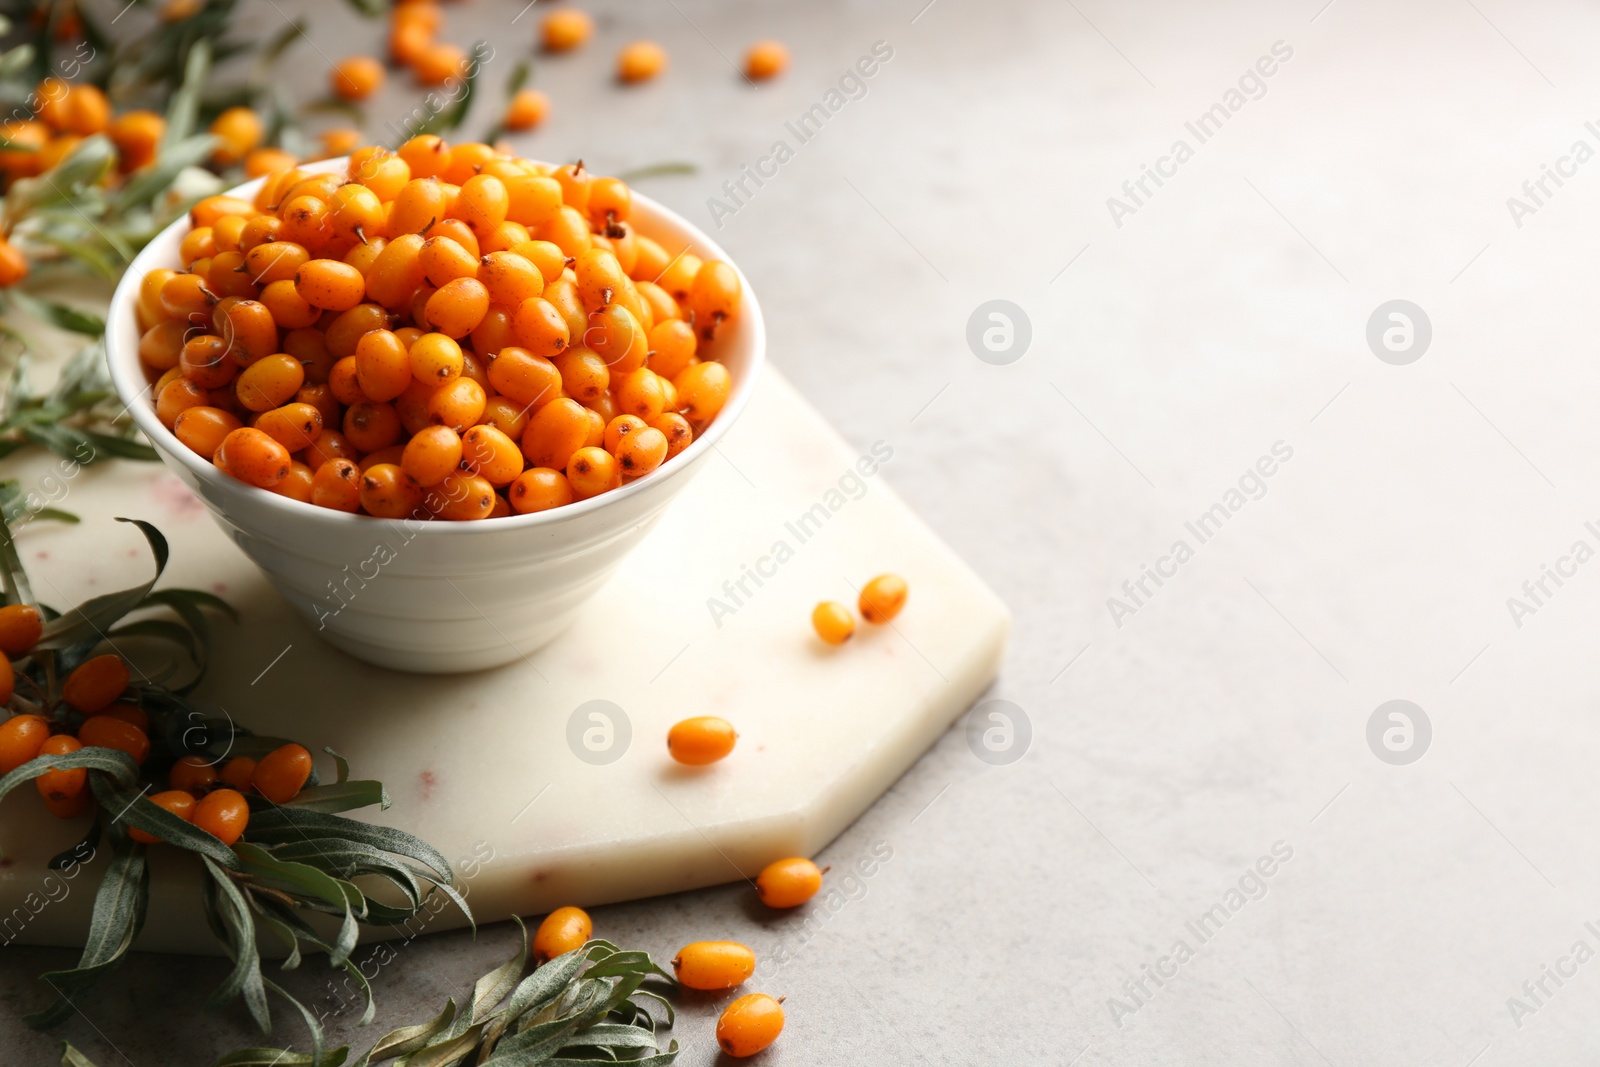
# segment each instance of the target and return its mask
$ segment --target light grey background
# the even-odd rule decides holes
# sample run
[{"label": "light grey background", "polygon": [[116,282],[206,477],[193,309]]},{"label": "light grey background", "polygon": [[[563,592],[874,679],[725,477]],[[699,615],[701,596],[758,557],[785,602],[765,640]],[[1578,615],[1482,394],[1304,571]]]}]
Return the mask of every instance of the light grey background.
[{"label": "light grey background", "polygon": [[[1505,201],[1584,139],[1590,147],[1600,13],[1591,4],[1461,0],[1111,4],[1108,0],[634,4],[593,1],[601,30],[582,54],[538,63],[536,82],[554,98],[550,123],[519,147],[604,172],[681,159],[699,171],[639,186],[707,227],[706,197],[750,163],[879,39],[894,58],[716,234],[760,289],[775,362],[852,442],[893,441],[892,484],[993,584],[1017,615],[1012,651],[995,695],[1024,708],[1034,736],[1024,759],[998,767],[974,758],[960,724],[821,858],[842,869],[885,843],[892,853],[845,908],[808,929],[761,911],[745,884],[595,911],[598,931],[667,958],[686,940],[727,936],[793,959],[758,985],[788,998],[789,1029],[763,1062],[778,1064],[932,1063],[1525,1065],[1581,1062],[1599,1051],[1600,962],[1590,961],[1517,1024],[1506,1003],[1581,940],[1600,951],[1600,859],[1589,831],[1600,751],[1592,638],[1600,613],[1600,562],[1584,566],[1518,628],[1505,603],[1600,520],[1592,329],[1600,160],[1585,164],[1518,226]],[[198,1011],[220,961],[140,957],[104,985],[62,1031],[106,1065],[196,1064],[255,1038],[237,1007],[215,1017]],[[362,1047],[392,1025],[425,1018],[510,951],[506,926],[413,942],[377,978],[378,1025],[335,1029]],[[381,31],[337,4],[250,3],[262,32],[304,13],[318,45],[295,52],[296,89],[320,90],[328,58],[377,49]],[[449,37],[494,41],[488,96],[532,40],[539,9],[484,0],[447,7]],[[981,363],[965,345],[968,315],[992,298],[1014,301],[1031,317],[1032,348],[1008,367]],[[1382,762],[1366,745],[1368,717],[1390,699],[1413,700],[1431,719],[1431,749],[1406,767]],[[1396,298],[1426,310],[1432,347],[1408,367],[1382,363],[1366,345],[1368,316]],[[1293,54],[1206,144],[1185,129],[1281,40]],[[1186,529],[1280,441],[1293,453],[1203,546]],[[69,953],[12,947],[0,952],[0,993],[8,1017],[40,1003],[33,975]],[[1204,945],[1187,927],[1281,843],[1293,853]],[[607,79],[618,46],[645,35],[666,44],[673,64],[660,83],[624,91]],[[1106,602],[1182,537],[1196,553],[1118,627]],[[1118,227],[1106,201],[1183,138],[1195,154]],[[1196,955],[1118,1027],[1107,1002],[1183,938]],[[729,63],[761,35],[787,40],[796,60],[775,85],[746,86]],[[711,1023],[721,999],[690,1000],[676,1030],[688,1065],[714,1060]],[[7,1026],[5,1062],[48,1063],[53,1041]],[[291,985],[315,998],[322,976],[310,964]],[[381,106],[396,114],[411,90],[391,84]]]}]

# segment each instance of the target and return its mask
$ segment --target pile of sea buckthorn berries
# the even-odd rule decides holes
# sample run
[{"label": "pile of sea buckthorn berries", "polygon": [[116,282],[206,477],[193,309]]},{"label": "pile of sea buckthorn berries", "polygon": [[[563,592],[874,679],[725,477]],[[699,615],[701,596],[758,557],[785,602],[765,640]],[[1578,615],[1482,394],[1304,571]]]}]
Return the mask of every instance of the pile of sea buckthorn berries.
[{"label": "pile of sea buckthorn berries", "polygon": [[432,135],[413,137],[395,152],[372,146],[354,152],[344,172],[312,174],[290,167],[267,176],[252,201],[225,195],[199,201],[181,246],[182,270],[156,268],[142,278],[137,299],[141,359],[152,382],[158,417],[185,445],[251,485],[323,507],[387,518],[480,519],[549,509],[601,494],[649,473],[684,450],[724,406],[733,382],[716,349],[738,314],[742,283],[731,265],[665,247],[630,223],[631,192],[620,179],[592,176],[580,163],[557,167],[513,158],[480,143],[451,146]]},{"label": "pile of sea buckthorn berries", "polygon": [[[28,702],[36,711],[17,712],[0,722],[0,777],[42,755],[66,755],[90,746],[122,751],[143,767],[152,755],[150,717],[130,688],[130,668],[120,656],[106,653],[83,662],[66,676],[55,708]],[[244,833],[250,812],[245,794],[252,791],[274,803],[286,803],[298,794],[312,775],[312,757],[305,747],[289,742],[257,760],[235,756],[218,769],[201,756],[186,755],[173,762],[166,772],[167,788],[149,797],[150,801],[231,845]],[[10,660],[27,655],[41,638],[44,620],[36,607],[15,604],[0,607],[0,706],[11,705],[18,681]],[[49,812],[63,819],[86,812],[93,800],[85,768],[49,769],[33,780]],[[153,844],[158,838],[131,826],[128,835],[136,841]]]}]

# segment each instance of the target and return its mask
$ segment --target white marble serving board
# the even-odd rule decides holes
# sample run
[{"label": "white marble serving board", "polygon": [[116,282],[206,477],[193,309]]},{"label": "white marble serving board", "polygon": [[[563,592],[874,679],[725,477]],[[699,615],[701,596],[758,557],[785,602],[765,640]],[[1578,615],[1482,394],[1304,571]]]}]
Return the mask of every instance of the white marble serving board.
[{"label": "white marble serving board", "polygon": [[[896,463],[887,444],[847,446],[784,380],[771,370],[715,458],[562,638],[510,667],[469,675],[420,677],[364,665],[321,642],[212,523],[204,508],[162,467],[116,461],[63,480],[63,506],[84,516],[82,526],[33,523],[20,540],[39,598],[57,607],[146,578],[151,563],[136,529],[111,521],[120,515],[150,519],[169,537],[174,555],[163,584],[210,588],[242,612],[240,625],[220,624],[214,665],[200,693],[250,729],[333,747],[350,759],[356,777],[384,780],[394,805],[363,817],[416,832],[452,860],[479,921],[684,890],[751,876],[774,857],[815,854],[872,803],[984,690],[998,670],[1010,623],[1005,605],[887,487]],[[81,945],[100,862],[68,883],[44,870],[45,859],[82,837],[84,820],[56,821],[29,788],[0,803],[0,924],[14,917],[0,938],[31,944]],[[140,948],[181,952],[216,951],[200,913],[198,868],[169,847],[152,846],[152,901]],[[890,569],[906,577],[912,590],[906,610],[888,627],[863,626],[847,645],[829,649],[813,635],[808,616],[819,598],[855,603],[855,586]],[[742,735],[732,756],[709,768],[685,768],[668,759],[664,738],[671,723],[700,713],[725,716]],[[611,763],[586,763],[569,746],[569,720],[590,700],[623,708],[632,737],[623,750],[618,720]],[[45,484],[53,461],[37,457],[22,468],[23,484]],[[451,908],[428,920],[428,930],[463,925]]]}]

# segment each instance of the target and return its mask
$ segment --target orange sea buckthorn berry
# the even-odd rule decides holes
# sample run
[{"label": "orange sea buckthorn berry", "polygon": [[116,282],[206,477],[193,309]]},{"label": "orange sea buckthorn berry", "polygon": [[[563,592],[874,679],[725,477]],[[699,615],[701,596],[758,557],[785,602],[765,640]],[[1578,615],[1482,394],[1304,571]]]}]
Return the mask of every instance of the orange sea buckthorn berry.
[{"label": "orange sea buckthorn berry", "polygon": [[544,18],[541,27],[542,48],[550,52],[565,52],[581,46],[592,36],[594,29],[593,19],[580,9],[564,8],[552,12]]},{"label": "orange sea buckthorn berry", "polygon": [[512,346],[500,349],[489,363],[487,373],[490,384],[500,394],[531,409],[537,409],[561,396],[562,384],[560,372],[554,363],[524,348]]},{"label": "orange sea buckthorn berry", "polygon": [[729,1056],[743,1058],[755,1055],[770,1046],[781,1033],[784,1023],[784,1015],[780,999],[775,999],[765,994],[755,993],[738,998],[725,1009],[719,1018],[716,1030],[718,1046]]},{"label": "orange sea buckthorn berry", "polygon": [[124,113],[111,120],[106,132],[118,152],[119,167],[125,173],[138,169],[152,162],[166,127],[165,119],[159,114],[146,110],[132,110]]},{"label": "orange sea buckthorn berry", "polygon": [[741,297],[742,288],[738,275],[729,264],[719,261],[706,261],[696,273],[688,291],[684,306],[700,336],[708,341],[715,338],[724,322],[736,316]]},{"label": "orange sea buckthorn berry", "polygon": [[519,345],[534,355],[550,358],[560,354],[570,344],[570,330],[566,319],[552,303],[537,295],[516,304],[511,323],[513,333]]},{"label": "orange sea buckthorn berry", "polygon": [[479,424],[467,429],[462,436],[461,469],[480,476],[496,488],[510,484],[523,470],[523,457],[516,442],[500,430],[490,425]]},{"label": "orange sea buckthorn berry", "polygon": [[0,657],[0,661],[5,665],[0,666],[0,704],[10,701],[15,689],[15,670],[7,657]]},{"label": "orange sea buckthorn berry", "polygon": [[219,780],[215,769],[203,756],[187,755],[177,759],[168,772],[168,785],[170,789],[196,793],[205,792]]},{"label": "orange sea buckthorn berry", "polygon": [[[476,173],[469,176],[461,184],[459,196],[452,215],[461,219],[479,236],[492,232],[506,220],[510,203],[508,190],[500,178],[489,174]],[[457,166],[459,161],[453,158],[452,167]]]},{"label": "orange sea buckthorn berry", "polygon": [[405,430],[392,403],[363,400],[351,405],[346,412],[342,429],[347,440],[360,453],[371,453],[400,443]]},{"label": "orange sea buckthorn berry", "polygon": [[168,370],[178,365],[187,331],[187,324],[179,320],[163,319],[141,335],[138,351],[141,361],[147,366],[157,370]]},{"label": "orange sea buckthorn berry", "polygon": [[148,735],[150,731],[150,722],[148,714],[138,704],[126,701],[117,701],[102,711],[95,714],[113,717],[137,728]]},{"label": "orange sea buckthorn berry", "polygon": [[[87,783],[86,768],[50,769],[34,779],[36,789],[47,802],[52,801],[61,802],[70,800],[84,791]],[[67,755],[82,748],[82,743],[72,736],[63,734],[47,738],[40,747],[38,755]]]},{"label": "orange sea buckthorn berry", "polygon": [[110,748],[125,752],[141,765],[149,755],[149,741],[145,732],[133,725],[111,715],[95,715],[85,720],[77,732],[77,738],[83,745]]},{"label": "orange sea buckthorn berry", "polygon": [[672,380],[678,395],[679,411],[693,424],[703,425],[715,417],[724,405],[731,390],[731,378],[725,366],[716,362],[705,362],[687,367]]},{"label": "orange sea buckthorn berry", "polygon": [[260,413],[283,405],[291,400],[304,383],[304,369],[297,359],[287,354],[276,354],[256,361],[240,372],[236,386],[236,393],[241,404],[250,411]]},{"label": "orange sea buckthorn berry", "polygon": [[180,441],[202,457],[209,459],[214,456],[228,434],[242,427],[242,422],[232,414],[219,408],[201,405],[188,408],[179,414],[171,427]]},{"label": "orange sea buckthorn berry", "polygon": [[302,265],[296,272],[294,284],[297,292],[309,305],[327,310],[344,311],[354,307],[361,302],[366,292],[366,279],[356,268],[337,260],[329,259],[314,259]]},{"label": "orange sea buckthorn berry", "polygon": [[448,169],[451,158],[451,148],[442,138],[429,134],[414,136],[400,146],[396,153],[407,163],[414,180],[440,176]]},{"label": "orange sea buckthorn berry", "polygon": [[419,83],[425,86],[439,86],[454,78],[463,78],[467,70],[467,56],[464,50],[455,45],[443,42],[435,42],[424,47],[411,63],[411,68]]},{"label": "orange sea buckthorn berry", "polygon": [[290,467],[290,454],[284,446],[263,431],[250,427],[243,427],[228,433],[216,454],[216,464],[238,479],[259,488],[273,488],[288,475]]},{"label": "orange sea buckthorn berry", "polygon": [[780,74],[787,68],[789,61],[789,51],[780,41],[765,39],[756,42],[749,47],[745,56],[745,75],[753,81],[768,80]]},{"label": "orange sea buckthorn berry", "polygon": [[292,453],[299,452],[309,447],[320,436],[323,426],[323,414],[312,404],[295,401],[261,413],[254,426],[271,436]]},{"label": "orange sea buckthorn berry", "polygon": [[756,961],[755,953],[743,944],[731,941],[702,941],[685,945],[674,957],[671,964],[679,982],[689,988],[702,991],[714,991],[734,988],[748,979],[754,972]]},{"label": "orange sea buckthorn berry", "polygon": [[458,469],[462,461],[463,447],[461,437],[451,427],[432,425],[417,431],[405,445],[400,463],[402,470],[421,486],[431,486],[440,483],[450,474]]},{"label": "orange sea buckthorn berry", "polygon": [[426,279],[425,267],[419,254],[426,241],[420,234],[407,233],[391,238],[374,261],[365,276],[368,298],[388,308],[400,307]]},{"label": "orange sea buckthorn berry", "polygon": [[858,607],[863,618],[869,623],[886,624],[898,615],[904,606],[908,595],[908,586],[904,579],[894,574],[885,574],[872,578],[862,589],[859,596]]},{"label": "orange sea buckthorn berry", "polygon": [[539,90],[525,88],[517,91],[508,103],[502,122],[507,130],[520,131],[532,128],[542,122],[548,113],[549,107],[548,97]]},{"label": "orange sea buckthorn berry", "polygon": [[663,70],[667,63],[667,53],[658,43],[642,40],[631,43],[623,48],[617,58],[617,76],[623,83],[635,83],[653,78]]},{"label": "orange sea buckthorn berry", "polygon": [[440,287],[458,278],[473,278],[478,276],[480,271],[480,260],[469,253],[460,243],[449,237],[440,236],[427,239],[418,251],[418,257],[428,282]]},{"label": "orange sea buckthorn berry", "polygon": [[323,432],[304,454],[307,465],[318,471],[323,464],[336,459],[355,460],[360,453],[343,433],[325,426]]},{"label": "orange sea buckthorn berry", "polygon": [[492,303],[514,308],[518,307],[527,299],[539,297],[544,290],[544,280],[539,270],[531,261],[513,251],[501,251],[487,254],[481,259],[477,277],[486,286]]},{"label": "orange sea buckthorn berry", "polygon": [[376,401],[391,401],[401,395],[413,381],[411,362],[405,345],[395,333],[386,329],[373,329],[362,334],[356,345],[354,355],[358,384],[367,398]]},{"label": "orange sea buckthorn berry", "polygon": [[665,435],[657,429],[647,427],[620,440],[614,455],[624,478],[637,478],[650,473],[660,466],[667,456],[668,444]]},{"label": "orange sea buckthorn berry", "polygon": [[230,847],[240,838],[247,827],[249,818],[248,804],[244,796],[233,788],[220,788],[209,793],[195,804],[190,821],[197,827],[213,835]]},{"label": "orange sea buckthorn berry", "polygon": [[157,401],[157,418],[170,429],[174,426],[178,417],[189,408],[207,405],[209,399],[207,391],[199,385],[185,378],[178,378],[161,388]]},{"label": "orange sea buckthorn berry", "polygon": [[600,446],[615,456],[624,438],[640,430],[647,428],[647,424],[635,415],[620,414],[608,420]]},{"label": "orange sea buckthorn berry", "polygon": [[762,869],[756,880],[756,887],[763,904],[773,908],[790,908],[798,906],[811,899],[820,889],[825,869],[820,869],[810,860],[799,856],[776,860]]},{"label": "orange sea buckthorn berry", "polygon": [[555,909],[542,921],[535,934],[533,948],[536,963],[541,963],[582,947],[591,938],[593,926],[590,916],[581,908],[568,906]]},{"label": "orange sea buckthorn berry", "polygon": [[274,282],[293,279],[300,268],[310,261],[310,255],[304,247],[291,241],[272,241],[256,245],[245,253],[246,272],[253,282],[264,285]]},{"label": "orange sea buckthorn berry", "polygon": [[361,507],[359,465],[347,458],[334,458],[324,462],[316,469],[313,479],[311,502],[318,506],[345,512],[355,512]]},{"label": "orange sea buckthorn berry", "polygon": [[384,68],[377,59],[363,55],[352,55],[343,59],[334,67],[331,80],[334,93],[344,100],[365,100],[381,86],[384,78]]},{"label": "orange sea buckthorn berry", "polygon": [[423,505],[424,491],[398,464],[380,463],[370,467],[360,475],[360,498],[362,507],[370,514],[380,518],[402,518],[412,515]]},{"label": "orange sea buckthorn berry", "polygon": [[593,446],[586,446],[575,451],[568,462],[566,472],[574,493],[581,500],[618,488],[621,484],[621,469],[616,459],[602,448]]},{"label": "orange sea buckthorn berry", "polygon": [[[189,791],[173,789],[155,794],[149,797],[150,802],[185,821],[191,821],[196,807],[196,799]],[[130,826],[127,831],[130,839],[147,844],[152,844],[161,840],[157,836],[139,828]]]},{"label": "orange sea buckthorn berry", "polygon": [[574,496],[570,484],[562,471],[541,467],[535,467],[525,471],[512,482],[508,491],[509,503],[515,511],[523,514],[546,510],[572,503]]},{"label": "orange sea buckthorn berry", "polygon": [[106,130],[111,118],[111,106],[104,92],[92,84],[80,83],[71,86],[63,102],[62,117],[65,132],[81,137],[88,137]]},{"label": "orange sea buckthorn berry", "polygon": [[452,473],[429,491],[428,505],[438,518],[450,521],[473,521],[489,517],[492,513],[497,496],[492,485],[481,476],[466,473],[458,470]]},{"label": "orange sea buckthorn berry", "polygon": [[271,491],[279,495],[310,504],[314,485],[314,474],[307,465],[298,461],[291,460],[289,472]]},{"label": "orange sea buckthorn berry", "polygon": [[439,332],[453,338],[464,337],[478,326],[488,312],[490,300],[487,288],[476,278],[456,278],[440,287],[426,302],[425,319],[427,324]]},{"label": "orange sea buckthorn berry", "polygon": [[841,645],[851,638],[856,630],[854,620],[849,610],[844,605],[831,601],[817,603],[812,614],[812,624],[818,636],[826,643],[832,645]]},{"label": "orange sea buckthorn berry", "polygon": [[304,299],[297,290],[293,279],[270,282],[259,295],[259,300],[268,310],[277,325],[290,330],[310,327],[320,319],[321,310]]},{"label": "orange sea buckthorn berry", "polygon": [[221,768],[217,779],[227,786],[240,791],[249,789],[256,762],[253,758],[240,756],[229,759]]},{"label": "orange sea buckthorn berry", "polygon": [[213,161],[223,166],[229,166],[240,161],[248,151],[260,143],[263,133],[263,123],[255,112],[245,107],[231,107],[222,112],[211,125],[210,132],[219,139],[220,143],[213,153]]},{"label": "orange sea buckthorn berry", "polygon": [[36,607],[24,604],[11,604],[0,608],[0,651],[8,657],[19,657],[27,653],[40,638],[43,627],[42,615]]},{"label": "orange sea buckthorn berry", "polygon": [[48,720],[38,715],[25,714],[13,716],[0,724],[0,775],[7,774],[38,756],[43,746],[50,737],[50,725]]},{"label": "orange sea buckthorn berry", "polygon": [[362,136],[360,131],[350,127],[339,127],[320,132],[317,136],[322,148],[322,158],[329,158],[346,155],[361,143]]},{"label": "orange sea buckthorn berry", "polygon": [[692,443],[694,436],[691,426],[685,418],[676,412],[666,412],[648,423],[651,427],[660,431],[667,440],[667,459],[674,458]]},{"label": "orange sea buckthorn berry", "polygon": [[690,366],[695,356],[697,341],[692,327],[680,318],[655,324],[649,335],[650,354],[647,364],[650,369],[663,378],[674,380],[679,374]]},{"label": "orange sea buckthorn berry", "polygon": [[294,798],[305,785],[313,769],[313,759],[308,749],[296,743],[289,743],[274,750],[259,760],[252,774],[252,785],[259,794],[276,804],[286,803]]},{"label": "orange sea buckthorn berry", "polygon": [[252,178],[263,177],[267,175],[294,167],[299,161],[295,155],[281,148],[269,146],[259,146],[247,152],[244,157],[243,166],[246,176]]},{"label": "orange sea buckthorn berry", "polygon": [[93,714],[106,708],[122,694],[129,684],[130,674],[126,663],[116,654],[104,654],[83,662],[69,674],[62,687],[62,696],[65,701],[86,714]]},{"label": "orange sea buckthorn berry", "polygon": [[719,761],[732,752],[738,736],[731,724],[722,718],[711,716],[702,716],[682,720],[670,729],[667,738],[668,751],[677,762],[692,766],[702,766]]},{"label": "orange sea buckthorn berry", "polygon": [[464,375],[446,382],[432,393],[427,402],[428,417],[433,423],[450,427],[463,434],[467,428],[476,424],[482,415],[487,401],[487,396],[483,387],[473,378]]},{"label": "orange sea buckthorn berry", "polygon": [[589,435],[589,421],[587,411],[576,401],[567,397],[560,397],[538,408],[530,418],[521,442],[523,452],[531,466],[564,470],[575,452],[584,447]]},{"label": "orange sea buckthorn berry", "polygon": [[666,407],[663,383],[656,373],[641,366],[625,375],[615,389],[616,399],[619,409],[625,413],[637,416],[647,423],[662,414]]},{"label": "orange sea buckthorn berry", "polygon": [[0,238],[0,288],[13,286],[22,281],[29,273],[29,265],[23,253],[8,241]]},{"label": "orange sea buckthorn berry", "polygon": [[568,348],[551,361],[561,374],[563,391],[569,396],[585,404],[591,403],[601,397],[609,387],[611,374],[604,360],[597,353],[585,348]]}]

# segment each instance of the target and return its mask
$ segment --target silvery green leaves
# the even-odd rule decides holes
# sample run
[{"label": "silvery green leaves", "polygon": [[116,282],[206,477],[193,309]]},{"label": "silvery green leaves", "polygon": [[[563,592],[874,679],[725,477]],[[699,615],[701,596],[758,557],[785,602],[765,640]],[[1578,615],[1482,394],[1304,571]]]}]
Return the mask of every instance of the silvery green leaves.
[{"label": "silvery green leaves", "polygon": [[[62,482],[77,475],[78,468],[112,457],[152,461],[158,458],[153,448],[135,437],[135,430],[122,405],[113,396],[106,368],[103,340],[99,338],[81,348],[65,365],[50,390],[37,393],[31,385],[26,344],[13,332],[8,337],[17,346],[0,401],[0,459],[27,446],[43,446],[62,459],[54,476]],[[0,313],[13,308],[58,327],[84,333],[103,330],[103,321],[90,313],[33,298],[16,289],[0,294]]]},{"label": "silvery green leaves", "polygon": [[[463,1007],[452,997],[432,1020],[391,1030],[347,1067],[366,1067],[395,1060],[407,1067],[442,1067],[466,1062],[491,1067],[524,1067],[581,1061],[620,1062],[648,1067],[673,1063],[678,1051],[674,1040],[662,1045],[656,1032],[659,1024],[646,1004],[667,1004],[663,997],[676,983],[644,952],[622,950],[600,939],[528,971],[527,930],[518,921],[522,944],[507,961],[478,980]],[[310,1056],[286,1050],[256,1048],[241,1050],[219,1059],[214,1067],[252,1067],[271,1064],[337,1067],[347,1063],[347,1048],[322,1052],[319,1046]],[[667,1005],[665,1025],[671,1026],[671,1008]]]}]

